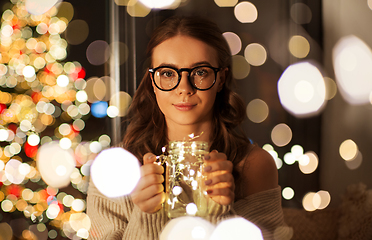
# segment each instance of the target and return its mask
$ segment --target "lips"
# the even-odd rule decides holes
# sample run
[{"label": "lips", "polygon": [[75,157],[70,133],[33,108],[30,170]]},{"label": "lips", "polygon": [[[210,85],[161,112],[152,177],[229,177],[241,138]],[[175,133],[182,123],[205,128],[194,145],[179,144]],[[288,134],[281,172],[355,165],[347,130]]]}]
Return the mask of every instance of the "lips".
[{"label": "lips", "polygon": [[181,111],[188,111],[195,107],[196,105],[197,104],[185,103],[176,103],[178,104],[173,104],[175,108]]}]

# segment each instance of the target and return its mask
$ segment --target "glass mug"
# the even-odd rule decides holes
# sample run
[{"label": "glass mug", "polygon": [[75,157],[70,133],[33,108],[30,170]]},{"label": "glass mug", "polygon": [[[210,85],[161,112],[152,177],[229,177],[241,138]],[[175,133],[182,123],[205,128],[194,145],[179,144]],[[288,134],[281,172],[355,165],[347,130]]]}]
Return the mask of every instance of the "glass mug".
[{"label": "glass mug", "polygon": [[168,147],[168,155],[162,155],[158,157],[158,163],[162,163],[165,169],[165,187],[166,199],[164,203],[165,210],[169,218],[174,218],[184,216],[194,216],[205,217],[208,213],[208,199],[204,182],[205,180],[203,176],[203,156],[208,153],[208,143],[201,141],[170,141]]}]

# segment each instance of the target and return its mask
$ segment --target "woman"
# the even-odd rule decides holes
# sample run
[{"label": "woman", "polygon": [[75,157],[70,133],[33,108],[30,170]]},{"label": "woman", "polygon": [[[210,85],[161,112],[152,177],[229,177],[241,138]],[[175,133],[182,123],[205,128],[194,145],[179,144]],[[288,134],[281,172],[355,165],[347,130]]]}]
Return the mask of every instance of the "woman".
[{"label": "woman", "polygon": [[210,152],[205,158],[207,179],[208,195],[213,202],[208,219],[213,223],[228,217],[239,215],[251,221],[261,228],[265,239],[273,238],[273,233],[278,234],[283,223],[280,188],[278,184],[276,166],[271,156],[265,151],[250,142],[237,128],[244,118],[245,114],[244,103],[232,89],[233,81],[231,67],[231,53],[222,33],[215,24],[204,19],[192,17],[172,17],[163,22],[154,32],[148,46],[147,53],[151,63],[134,96],[128,115],[128,126],[123,141],[123,147],[142,159],[141,178],[131,195],[116,199],[108,199],[98,192],[91,183],[88,193],[88,214],[92,220],[91,239],[157,239],[164,225],[169,221],[162,207],[165,197],[163,190],[163,167],[153,164],[162,147],[172,140],[183,140],[193,133],[197,135],[203,132],[197,140],[209,142]]}]

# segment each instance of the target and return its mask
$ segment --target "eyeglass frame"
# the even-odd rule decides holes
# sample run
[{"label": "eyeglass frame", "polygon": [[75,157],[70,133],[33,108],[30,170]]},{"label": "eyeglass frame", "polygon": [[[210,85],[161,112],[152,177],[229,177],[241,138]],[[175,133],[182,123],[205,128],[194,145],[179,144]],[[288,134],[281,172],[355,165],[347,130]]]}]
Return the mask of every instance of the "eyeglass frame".
[{"label": "eyeglass frame", "polygon": [[[193,68],[182,68],[178,69],[174,67],[170,66],[161,66],[154,68],[150,68],[148,71],[150,72],[152,80],[154,84],[159,90],[164,91],[171,91],[177,88],[182,78],[182,72],[186,71],[188,73],[187,78],[191,86],[196,89],[201,91],[205,91],[210,89],[215,85],[217,78],[217,74],[222,68],[220,67],[218,68],[207,65],[203,65],[201,66],[197,66]],[[192,71],[201,67],[207,67],[213,70],[215,75],[214,81],[213,82],[211,86],[205,89],[201,89],[197,87],[191,82],[190,75]],[[154,76],[156,71],[162,68],[168,68],[172,69],[176,71],[178,75],[178,81],[176,85],[173,88],[169,89],[163,89],[158,86],[155,81],[155,76]]]}]

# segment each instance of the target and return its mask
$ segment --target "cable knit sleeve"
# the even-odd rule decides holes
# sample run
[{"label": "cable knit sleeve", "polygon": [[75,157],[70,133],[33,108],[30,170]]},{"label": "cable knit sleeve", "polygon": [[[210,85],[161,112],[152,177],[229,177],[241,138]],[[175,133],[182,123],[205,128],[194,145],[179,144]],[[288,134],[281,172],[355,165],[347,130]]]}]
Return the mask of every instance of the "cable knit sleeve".
[{"label": "cable knit sleeve", "polygon": [[163,209],[153,214],[148,214],[143,212],[136,206],[133,203],[130,196],[126,196],[118,198],[109,198],[100,193],[94,185],[92,181],[90,182],[87,199],[87,213],[91,221],[91,226],[89,239],[94,240],[119,240],[123,239],[140,240],[156,240],[168,219]]},{"label": "cable knit sleeve", "polygon": [[272,239],[288,239],[288,235],[291,235],[291,230],[285,225],[284,221],[283,212],[281,204],[281,189],[279,185],[277,188],[272,189],[256,193],[249,196],[243,199],[238,200],[234,204],[234,210],[237,215],[241,216],[250,221],[260,228],[262,232],[263,236],[265,240]]}]

